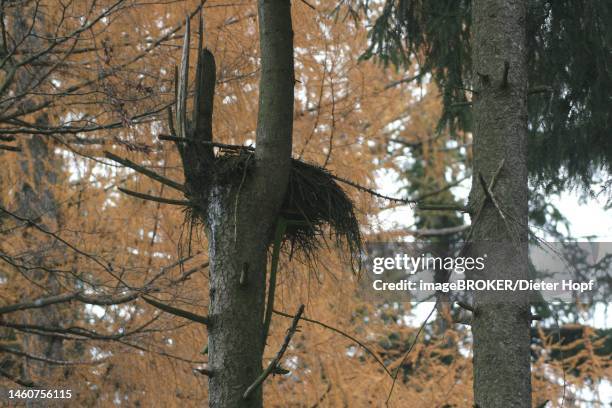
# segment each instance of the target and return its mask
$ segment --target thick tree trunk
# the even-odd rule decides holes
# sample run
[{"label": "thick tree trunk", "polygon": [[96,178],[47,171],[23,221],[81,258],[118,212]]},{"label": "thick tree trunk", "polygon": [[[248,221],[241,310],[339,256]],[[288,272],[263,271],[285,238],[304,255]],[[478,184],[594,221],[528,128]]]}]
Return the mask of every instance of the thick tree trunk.
[{"label": "thick tree trunk", "polygon": [[262,407],[262,387],[257,388],[247,399],[243,399],[244,392],[256,379],[262,371],[262,357],[265,344],[263,329],[267,257],[279,209],[283,201],[291,165],[294,72],[293,67],[293,36],[291,22],[290,2],[286,0],[260,0],[258,4],[262,74],[260,81],[260,93],[256,151],[253,157],[253,167],[239,186],[216,184],[211,186],[208,198],[207,231],[209,242],[210,272],[210,289],[209,364],[212,374],[209,384],[209,403],[211,407]]},{"label": "thick tree trunk", "polygon": [[[53,150],[53,146],[45,137],[34,135],[22,143],[24,150],[20,158],[20,166],[23,174],[22,181],[15,190],[15,205],[20,216],[34,220],[53,231],[59,228],[60,217],[52,187],[58,183],[60,163]],[[23,39],[22,49],[34,53],[43,47],[41,38],[36,36],[36,29],[30,36],[28,32],[34,15],[33,7],[15,8],[11,16],[11,26],[12,34],[18,41]],[[53,360],[62,360],[64,355],[62,338],[32,335],[24,335],[24,350]],[[55,247],[46,240],[41,240],[40,236],[27,236],[23,237],[30,241],[33,256],[30,262],[35,265],[51,267],[55,256],[62,256],[51,248]],[[52,384],[56,379],[52,377],[58,370],[50,365],[36,361],[24,360],[24,376],[29,379],[34,379]],[[60,314],[60,306],[51,306],[39,310],[29,316],[29,324],[60,326]],[[28,67],[20,69],[14,79],[17,93],[26,92],[42,75],[39,67]],[[48,295],[60,294],[60,288],[57,278],[42,268],[31,271],[31,277],[49,290]],[[48,119],[45,114],[38,114],[35,120],[37,124],[44,125],[48,124]],[[39,12],[36,18],[36,27],[43,26],[44,19]],[[30,103],[26,100],[24,110]]]},{"label": "thick tree trunk", "polygon": [[[28,219],[37,220],[42,214],[44,222],[37,221],[53,231],[58,228],[59,218],[56,200],[51,189],[52,185],[57,183],[57,176],[54,168],[58,162],[46,140],[41,136],[34,136],[23,144],[27,149],[26,156],[21,162],[24,181],[21,185],[15,197],[19,215]],[[26,335],[24,339],[24,349],[31,353],[41,355],[49,359],[62,360],[64,355],[62,338],[56,337]],[[30,262],[34,264],[48,267],[53,264],[53,257],[61,255],[52,250],[40,249],[51,245],[47,240],[35,241],[41,237],[27,237],[32,243],[31,251],[35,254]],[[35,311],[30,318],[30,324],[59,326],[66,321],[61,321],[60,307],[54,305]],[[24,360],[27,367],[24,373],[29,379],[46,380],[52,383],[56,380],[52,375],[58,370],[45,363]],[[59,294],[61,289],[56,277],[41,268],[32,271],[32,277],[39,283],[45,286],[51,295]]]},{"label": "thick tree trunk", "polygon": [[[527,238],[528,193],[526,159],[527,112],[526,103],[527,87],[526,46],[526,0],[475,0],[473,4],[473,59],[474,81],[477,92],[473,105],[474,121],[474,175],[470,200],[470,207],[475,225],[473,238],[476,251],[490,251],[484,275],[487,279],[526,279],[528,275]],[[530,311],[527,295],[492,292],[478,292],[475,296],[472,330],[474,339],[474,388],[475,402],[480,408],[531,407],[530,348]],[[479,204],[487,197],[480,176],[489,184],[503,159],[503,164],[493,189],[494,195],[506,217],[506,222],[492,201],[488,199],[476,220]],[[488,246],[485,241],[498,244]]]},{"label": "thick tree trunk", "polygon": [[[243,400],[242,396],[244,392],[260,374],[262,369],[263,322],[266,281],[267,241],[266,236],[268,228],[262,223],[257,223],[257,205],[256,192],[250,186],[243,189],[238,196],[230,188],[216,187],[212,189],[208,218],[210,297],[209,316],[211,320],[209,327],[209,366],[213,373],[209,381],[209,406],[214,407],[262,407],[261,387],[247,400]],[[245,204],[238,205],[238,214],[235,214],[233,208],[237,199]]]}]

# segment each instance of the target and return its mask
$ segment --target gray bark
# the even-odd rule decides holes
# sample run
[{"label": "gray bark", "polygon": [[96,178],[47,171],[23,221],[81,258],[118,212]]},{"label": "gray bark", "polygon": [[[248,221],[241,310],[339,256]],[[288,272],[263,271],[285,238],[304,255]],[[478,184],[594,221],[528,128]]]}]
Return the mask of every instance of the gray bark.
[{"label": "gray bark", "polygon": [[278,212],[284,198],[291,162],[294,75],[293,66],[293,38],[290,5],[288,0],[260,0],[258,5],[260,34],[261,68],[259,110],[256,141],[257,145],[252,168],[241,185],[216,183],[209,189],[207,201],[207,233],[209,241],[210,281],[209,367],[213,373],[209,381],[209,406],[214,407],[262,407],[262,387],[260,387],[246,400],[241,396],[261,373],[264,344],[263,323],[266,288],[266,271],[268,248],[271,242]]},{"label": "gray bark", "polygon": [[[31,155],[20,162],[24,177],[24,182],[20,185],[15,198],[19,215],[34,220],[44,214],[45,223],[38,220],[38,224],[43,225],[51,229],[56,229],[59,223],[59,216],[56,202],[51,186],[57,182],[57,178],[54,167],[58,164],[46,138],[35,136],[24,143]],[[64,360],[62,339],[56,337],[24,335],[24,349],[33,353],[55,360]],[[34,255],[30,262],[35,265],[48,266],[52,265],[53,257],[60,255],[49,248],[54,246],[47,240],[40,241],[40,236],[26,238],[40,245],[30,249]],[[31,324],[59,327],[63,322],[57,306],[49,306],[33,313],[29,318]],[[24,360],[26,365],[25,376],[48,381],[57,370],[51,366],[42,362]],[[42,269],[36,269],[32,271],[31,277],[46,288],[51,296],[60,293],[60,287],[56,277]]]},{"label": "gray bark", "polygon": [[[57,230],[60,222],[60,216],[52,186],[57,185],[60,163],[54,153],[52,144],[44,136],[34,135],[22,143],[24,150],[19,161],[23,176],[15,192],[15,205],[20,216],[34,220],[52,230]],[[21,49],[30,52],[35,52],[42,47],[40,38],[35,36],[36,28],[28,37],[28,31],[34,13],[31,7],[21,9],[16,7],[10,18],[12,35],[18,40],[25,38]],[[44,336],[24,335],[23,346],[25,350],[53,360],[64,360],[63,343],[60,338]],[[38,236],[24,237],[37,246],[30,249],[33,255],[30,261],[33,265],[52,266],[54,256],[62,256],[53,250],[53,243]],[[44,363],[25,359],[23,369],[25,377],[44,381],[50,379],[59,370]],[[62,323],[58,306],[50,306],[34,313],[28,317],[30,324],[58,326]],[[14,79],[16,93],[25,92],[41,75],[40,68],[29,66],[19,70]],[[56,277],[41,268],[31,271],[31,277],[46,288],[51,295],[60,293],[60,287]],[[48,125],[48,119],[44,113],[39,113],[35,120],[38,125]],[[43,26],[43,18],[39,12],[35,27]],[[23,104],[26,110],[32,102],[26,99]],[[42,219],[37,218],[44,215]]]},{"label": "gray bark", "polygon": [[[505,222],[493,203],[489,199],[475,223],[473,236],[476,251],[491,251],[484,275],[489,279],[526,279],[528,275],[527,240],[528,189],[526,160],[527,110],[526,105],[527,85],[525,36],[526,0],[476,0],[473,4],[473,59],[474,81],[477,91],[473,105],[474,121],[474,175],[470,197],[470,207],[472,218],[485,196],[479,177],[480,172],[488,184],[503,158],[504,163],[493,191],[501,207],[513,218]],[[530,346],[530,311],[527,295],[505,295],[498,293],[477,292],[472,327],[474,342],[474,392],[475,402],[480,408],[531,407]],[[493,246],[484,244],[485,241],[502,244]],[[507,225],[511,225],[511,234]]]}]

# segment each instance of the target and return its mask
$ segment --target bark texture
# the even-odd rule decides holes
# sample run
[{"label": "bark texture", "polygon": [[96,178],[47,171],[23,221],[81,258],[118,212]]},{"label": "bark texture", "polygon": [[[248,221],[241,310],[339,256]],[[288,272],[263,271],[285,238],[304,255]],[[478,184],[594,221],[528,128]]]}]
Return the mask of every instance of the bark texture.
[{"label": "bark texture", "polygon": [[209,189],[207,203],[207,231],[209,242],[210,272],[210,289],[209,364],[213,374],[209,382],[209,403],[211,407],[262,407],[262,388],[258,387],[246,400],[241,396],[261,373],[264,344],[263,323],[266,292],[266,269],[268,249],[271,242],[278,212],[285,194],[290,168],[294,94],[293,45],[290,4],[288,0],[260,0],[258,5],[261,55],[261,69],[259,110],[256,141],[257,145],[252,169],[247,172],[241,184],[216,182]]},{"label": "bark texture", "polygon": [[[470,207],[474,225],[474,248],[479,252],[490,252],[484,273],[486,279],[528,279],[527,239],[528,191],[526,161],[527,112],[526,99],[528,90],[526,59],[526,0],[476,0],[473,4],[473,58],[474,82],[477,93],[473,103],[474,123],[474,175],[470,197]],[[477,292],[472,327],[474,342],[474,395],[477,406],[482,408],[531,407],[530,340],[530,309],[527,295],[503,294],[496,292]],[[492,201],[487,199],[480,215],[476,216],[477,208],[486,197],[480,176],[489,184],[503,159],[503,166],[500,171],[493,192],[503,212],[507,213],[505,221]]]},{"label": "bark texture", "polygon": [[[59,183],[58,176],[61,165],[53,150],[53,146],[45,136],[33,135],[22,143],[23,151],[19,161],[23,177],[20,183],[16,186],[14,200],[18,215],[33,220],[51,230],[59,230],[61,222],[60,215],[52,187]],[[37,16],[36,26],[44,26],[44,17],[35,14],[32,7],[15,8],[11,16],[11,30],[16,39],[24,39],[21,47],[33,53],[43,47],[41,39],[34,30],[33,35],[28,35],[33,16]],[[64,355],[62,338],[50,336],[24,335],[24,350],[55,360],[63,360]],[[53,267],[49,260],[57,258],[59,263],[62,255],[56,251],[54,243],[37,235],[31,235],[26,231],[23,236],[31,244],[32,256],[30,262],[34,265]],[[34,379],[52,384],[53,377],[60,370],[41,362],[26,360],[23,369],[23,376],[28,380]],[[59,306],[48,306],[28,317],[28,324],[58,326],[64,322]],[[41,75],[39,66],[31,66],[26,69],[22,69],[15,75],[16,93],[26,93]],[[60,294],[61,290],[58,280],[54,275],[42,269],[32,269],[31,277],[49,290],[48,295]],[[37,125],[48,125],[48,119],[45,113],[38,113],[34,119]],[[26,99],[23,103],[27,110],[33,102]],[[38,402],[28,402],[27,406],[40,406]],[[42,32],[43,39],[47,34]]]}]

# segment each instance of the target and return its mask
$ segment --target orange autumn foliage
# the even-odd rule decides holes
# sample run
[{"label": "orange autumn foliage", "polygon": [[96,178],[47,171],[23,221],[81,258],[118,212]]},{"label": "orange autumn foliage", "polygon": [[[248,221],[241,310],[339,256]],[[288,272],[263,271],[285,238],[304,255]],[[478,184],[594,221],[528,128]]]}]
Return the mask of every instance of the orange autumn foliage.
[{"label": "orange autumn foliage", "polygon": [[[33,300],[79,292],[84,297],[113,300],[135,290],[135,297],[126,303],[93,305],[74,299],[49,306],[53,323],[42,320],[36,307],[0,315],[0,346],[28,354],[3,353],[0,362],[2,372],[53,388],[72,388],[78,406],[201,406],[207,403],[207,378],[195,371],[206,364],[207,333],[204,326],[160,311],[137,297],[144,293],[179,308],[206,316],[208,301],[206,236],[200,225],[190,225],[183,207],[140,200],[121,193],[116,187],[179,200],[181,194],[103,158],[105,149],[140,164],[176,181],[182,181],[180,158],[173,144],[157,139],[167,133],[165,111],[174,96],[174,66],[180,63],[181,30],[158,44],[199,2],[124,2],[111,14],[85,33],[73,50],[62,43],[52,80],[42,82],[21,97],[30,104],[50,105],[19,116],[22,123],[0,119],[0,131],[24,128],[11,143],[22,152],[0,151],[0,206],[7,211],[0,212],[0,308]],[[322,243],[317,262],[307,263],[285,245],[279,269],[276,309],[293,315],[301,303],[306,305],[305,316],[338,329],[341,333],[303,319],[282,364],[291,374],[269,378],[264,387],[266,407],[385,406],[396,369],[401,371],[389,406],[472,407],[471,337],[465,326],[455,325],[443,332],[422,333],[404,361],[404,354],[415,340],[418,328],[404,322],[411,305],[367,303],[356,296],[357,277],[331,242]],[[399,137],[410,143],[431,138],[441,108],[432,84],[387,86],[404,76],[358,60],[367,42],[366,27],[349,19],[336,21],[330,14],[336,1],[293,2],[296,90],[293,156],[325,167],[339,176],[376,189],[376,171],[383,167],[398,169],[388,142],[400,125]],[[258,88],[257,14],[254,2],[207,1],[204,6],[205,42],[218,61],[213,137],[221,143],[250,144],[255,140]],[[561,365],[539,356],[533,365],[534,401],[557,400],[563,393],[561,378],[578,388],[595,379],[610,378],[610,362],[597,355],[585,334],[583,352]],[[59,26],[57,37],[74,31],[81,23],[77,16],[90,14],[91,1],[73,2],[62,16],[58,0],[44,0],[38,3],[45,16],[40,32]],[[366,238],[384,239],[397,236],[379,229],[372,217],[390,203],[346,187],[357,208]],[[449,134],[424,145],[424,156],[435,159],[426,176],[440,181],[449,166],[444,148]],[[24,185],[33,189],[36,198],[51,197],[53,212],[38,208],[37,217],[19,215]],[[275,314],[263,364],[279,349],[291,320]],[[46,343],[35,340],[46,335],[61,341],[61,361],[44,360]],[[45,145],[49,152],[42,158],[28,141],[34,139]],[[589,368],[572,377],[570,367],[586,360]],[[43,116],[54,133],[33,125]],[[1,386],[15,389],[14,378],[2,377]],[[97,12],[114,2],[94,5]],[[342,333],[360,340],[366,350]],[[83,92],[69,89],[81,85]],[[45,325],[55,323],[55,332]]]}]

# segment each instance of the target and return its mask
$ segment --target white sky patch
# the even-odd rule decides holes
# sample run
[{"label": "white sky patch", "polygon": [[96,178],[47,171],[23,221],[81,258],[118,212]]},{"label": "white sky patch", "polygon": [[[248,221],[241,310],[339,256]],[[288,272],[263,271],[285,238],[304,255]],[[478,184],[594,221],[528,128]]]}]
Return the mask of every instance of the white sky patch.
[{"label": "white sky patch", "polygon": [[582,203],[578,193],[564,193],[560,196],[551,196],[550,203],[556,207],[570,222],[570,228],[572,235],[579,239],[583,239],[593,236],[595,240],[608,242],[612,241],[612,213],[605,209],[605,200],[603,197],[595,198],[590,198]]},{"label": "white sky patch", "polygon": [[[590,237],[597,241],[612,242],[612,213],[605,209],[606,200],[604,196],[581,199],[579,191],[567,191],[558,196],[554,195],[548,197],[549,202],[559,210],[568,220],[572,237],[578,240]],[[383,229],[408,228],[414,223],[413,210],[407,205],[382,211],[377,217],[378,226]],[[379,169],[376,174],[377,192],[388,196],[401,197],[400,190],[404,185],[397,172],[389,169]],[[471,179],[467,179],[450,190],[457,198],[462,199],[466,202],[471,186]],[[593,190],[597,191],[596,185]],[[465,220],[469,222],[469,217]]]},{"label": "white sky patch", "polygon": [[106,309],[104,307],[96,305],[85,305],[85,308],[86,312],[91,314],[95,316],[99,319],[103,318],[104,317],[106,313]]},{"label": "white sky patch", "polygon": [[[408,204],[397,207],[381,211],[377,216],[372,218],[371,222],[379,229],[384,230],[390,230],[402,228],[410,228],[414,223],[414,211]],[[394,171],[389,169],[379,169],[376,174],[376,178],[378,186],[377,192],[387,196],[400,197],[399,190],[401,186],[398,178],[398,174]]]}]

